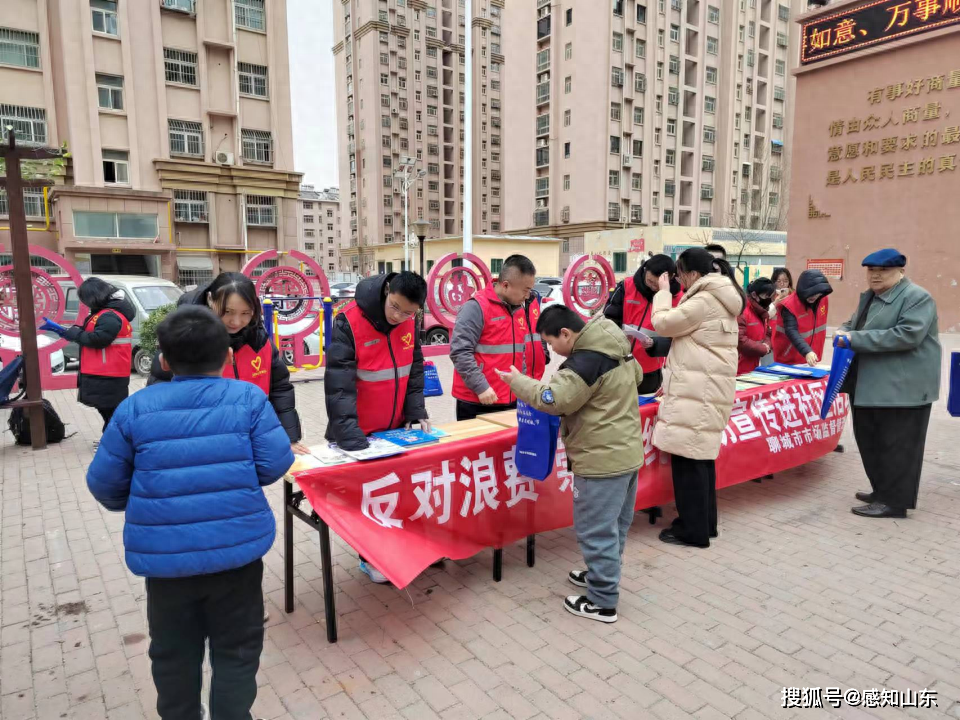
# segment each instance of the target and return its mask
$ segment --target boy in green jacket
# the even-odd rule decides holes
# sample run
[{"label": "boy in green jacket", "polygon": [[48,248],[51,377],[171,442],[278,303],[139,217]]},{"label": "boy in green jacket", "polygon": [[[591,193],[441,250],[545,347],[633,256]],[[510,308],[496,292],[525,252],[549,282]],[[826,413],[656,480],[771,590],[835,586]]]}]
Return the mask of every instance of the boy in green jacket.
[{"label": "boy in green jacket", "polygon": [[515,368],[501,375],[516,396],[536,409],[562,417],[561,433],[574,479],[574,526],[587,569],[571,571],[567,579],[577,587],[586,588],[586,596],[567,596],[563,607],[572,614],[607,623],[616,622],[622,559],[627,533],[634,517],[638,472],[644,461],[641,424],[636,389],[642,379],[642,370],[633,357],[628,339],[616,324],[600,315],[585,323],[573,310],[556,304],[541,313],[536,330],[557,354],[568,358],[547,383],[523,375]]}]

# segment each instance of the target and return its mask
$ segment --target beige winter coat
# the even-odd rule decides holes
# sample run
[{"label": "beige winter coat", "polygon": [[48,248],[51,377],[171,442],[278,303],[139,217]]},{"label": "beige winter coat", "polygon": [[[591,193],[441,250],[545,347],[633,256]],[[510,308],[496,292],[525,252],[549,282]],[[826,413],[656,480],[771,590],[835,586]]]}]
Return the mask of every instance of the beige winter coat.
[{"label": "beige winter coat", "polygon": [[672,307],[673,299],[669,292],[659,292],[654,299],[652,321],[658,335],[674,338],[663,373],[663,395],[653,438],[654,444],[661,450],[687,458],[701,460],[716,459],[720,450],[722,434],[729,418],[735,397],[738,332],[737,318],[742,310],[742,299],[732,281],[725,275],[713,273],[701,278],[687,291],[676,308]]}]

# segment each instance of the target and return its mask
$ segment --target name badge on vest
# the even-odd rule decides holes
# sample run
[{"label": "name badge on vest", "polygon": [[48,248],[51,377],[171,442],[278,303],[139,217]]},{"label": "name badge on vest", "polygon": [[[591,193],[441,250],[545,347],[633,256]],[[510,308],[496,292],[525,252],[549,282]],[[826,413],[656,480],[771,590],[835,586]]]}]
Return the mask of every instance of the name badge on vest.
[{"label": "name badge on vest", "polygon": [[379,337],[378,339],[374,339],[366,342],[365,344],[364,342],[364,347],[369,347],[373,345],[378,344],[380,341]]}]

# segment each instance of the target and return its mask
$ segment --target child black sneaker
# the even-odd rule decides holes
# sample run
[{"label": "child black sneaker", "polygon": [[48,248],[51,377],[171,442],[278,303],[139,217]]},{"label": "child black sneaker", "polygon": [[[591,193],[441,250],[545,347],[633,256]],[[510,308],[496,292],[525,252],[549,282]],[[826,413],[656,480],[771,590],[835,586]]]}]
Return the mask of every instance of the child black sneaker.
[{"label": "child black sneaker", "polygon": [[568,575],[569,582],[577,587],[586,588],[587,586],[586,578],[587,572],[586,570],[572,570]]},{"label": "child black sneaker", "polygon": [[600,608],[589,601],[587,597],[583,596],[568,596],[565,600],[564,605],[565,609],[572,614],[584,617],[606,623],[612,623],[618,620],[617,610],[613,608],[608,609]]}]

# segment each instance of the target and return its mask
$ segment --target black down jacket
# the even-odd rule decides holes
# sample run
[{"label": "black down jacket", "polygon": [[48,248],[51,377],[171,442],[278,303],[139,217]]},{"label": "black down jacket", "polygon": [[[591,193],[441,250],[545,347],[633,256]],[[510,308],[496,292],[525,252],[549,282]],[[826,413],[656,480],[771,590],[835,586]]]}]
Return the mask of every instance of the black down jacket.
[{"label": "black down jacket", "polygon": [[[274,346],[272,353],[269,400],[292,444],[298,442],[302,439],[301,423],[296,408],[295,390],[290,380],[290,374],[279,350]],[[231,346],[236,353],[243,345],[248,345],[257,353],[270,340],[265,328],[260,322],[230,336]],[[151,385],[157,382],[166,382],[172,380],[172,374],[164,371],[160,365],[158,352],[154,357],[147,385]],[[204,288],[185,293],[178,299],[177,306],[193,304],[206,306],[206,293]]]},{"label": "black down jacket", "polygon": [[100,409],[116,408],[129,394],[129,373],[124,377],[108,377],[85,374],[82,359],[82,348],[98,349],[107,348],[116,339],[122,328],[121,320],[113,313],[106,313],[99,318],[91,331],[85,331],[84,328],[89,317],[105,309],[115,310],[132,322],[136,316],[136,308],[122,290],[117,290],[103,308],[90,308],[90,314],[80,323],[69,328],[64,336],[67,340],[77,343],[81,349],[81,360],[78,379],[78,401],[85,405]]},{"label": "black down jacket", "polygon": [[[328,423],[325,438],[348,450],[358,450],[367,447],[367,442],[358,422],[356,379],[357,361],[354,337],[345,315],[341,312],[335,319],[327,348],[324,382]],[[394,327],[387,322],[384,311],[385,287],[395,273],[367,278],[359,283],[356,290],[355,303],[381,334],[388,335]],[[424,397],[424,380],[423,357],[420,341],[420,327],[415,328],[414,356],[405,397],[397,400],[403,402],[404,422],[414,422],[428,418]]]}]

